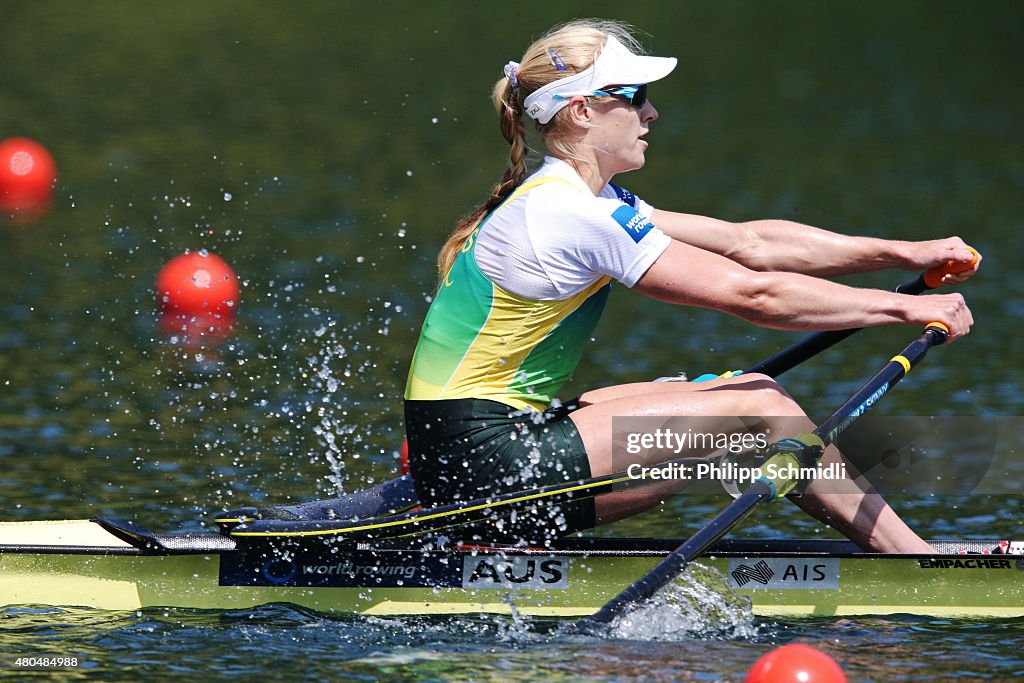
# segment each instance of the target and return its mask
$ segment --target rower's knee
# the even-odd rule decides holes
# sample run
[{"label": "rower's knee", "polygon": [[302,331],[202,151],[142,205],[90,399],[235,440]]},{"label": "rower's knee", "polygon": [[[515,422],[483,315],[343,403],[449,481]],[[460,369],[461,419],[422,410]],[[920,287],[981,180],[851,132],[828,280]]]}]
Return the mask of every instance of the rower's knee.
[{"label": "rower's knee", "polygon": [[742,375],[737,379],[743,379],[742,388],[757,407],[757,414],[778,416],[803,415],[804,412],[789,393],[769,375],[755,373]]}]

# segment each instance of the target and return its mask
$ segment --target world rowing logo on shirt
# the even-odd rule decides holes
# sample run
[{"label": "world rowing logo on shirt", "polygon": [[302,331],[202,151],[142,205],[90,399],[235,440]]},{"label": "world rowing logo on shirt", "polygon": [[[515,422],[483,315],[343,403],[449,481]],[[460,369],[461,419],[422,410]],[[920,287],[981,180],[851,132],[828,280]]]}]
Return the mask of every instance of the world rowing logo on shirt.
[{"label": "world rowing logo on shirt", "polygon": [[654,227],[650,221],[631,207],[623,205],[616,209],[612,214],[612,218],[618,222],[630,237],[637,243]]}]

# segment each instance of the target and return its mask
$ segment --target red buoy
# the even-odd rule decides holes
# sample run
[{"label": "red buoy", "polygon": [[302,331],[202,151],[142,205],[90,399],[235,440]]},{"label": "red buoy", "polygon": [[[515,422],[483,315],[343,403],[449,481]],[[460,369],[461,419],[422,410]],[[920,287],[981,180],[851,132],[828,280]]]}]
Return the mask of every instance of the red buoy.
[{"label": "red buoy", "polygon": [[795,643],[776,648],[759,658],[748,672],[745,679],[745,683],[846,683],[847,679],[839,664],[827,654],[807,645]]},{"label": "red buoy", "polygon": [[176,336],[189,347],[215,346],[229,336],[234,326],[240,293],[237,276],[223,260],[214,254],[201,251],[184,253],[168,261],[159,272],[156,279],[156,297],[161,316],[161,326],[168,334]]},{"label": "red buoy", "polygon": [[23,137],[13,137],[0,141],[0,211],[15,217],[41,213],[48,209],[53,188],[56,181],[56,165],[52,157],[45,147],[34,141]]}]

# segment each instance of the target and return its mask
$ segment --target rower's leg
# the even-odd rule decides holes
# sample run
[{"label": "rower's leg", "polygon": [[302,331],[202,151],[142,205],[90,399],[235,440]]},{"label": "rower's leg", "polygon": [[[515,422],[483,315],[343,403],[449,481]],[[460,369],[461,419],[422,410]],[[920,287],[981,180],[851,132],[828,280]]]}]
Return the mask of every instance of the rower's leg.
[{"label": "rower's leg", "polygon": [[930,553],[934,550],[912,530],[905,523],[878,492],[845,460],[834,446],[830,446],[822,459],[823,467],[835,463],[843,463],[847,477],[840,479],[817,479],[807,487],[803,495],[790,498],[796,505],[812,516],[828,524],[856,542],[864,549],[876,552],[903,553]]},{"label": "rower's leg", "polygon": [[[703,457],[715,454],[713,448],[703,452],[645,449],[641,453],[629,456],[629,462],[624,464],[623,452],[618,452],[620,462],[613,462],[617,445],[613,443],[613,419],[628,417],[685,417],[687,425],[700,431],[718,434],[746,433],[750,426],[735,415],[768,415],[801,418],[803,413],[792,399],[770,378],[757,375],[743,375],[734,378],[698,383],[681,382],[639,383],[612,386],[584,393],[580,399],[581,408],[569,414],[579,432],[588,456],[592,476],[601,476],[621,471],[631,463],[648,466],[683,457]],[[639,513],[662,502],[683,489],[688,482],[674,480],[656,483],[627,491],[599,496],[595,501],[598,523],[605,524]]]},{"label": "rower's leg", "polygon": [[[795,418],[802,418],[801,427],[810,422],[795,401],[772,379],[761,375],[743,375],[738,377],[698,383],[680,382],[653,382],[618,385],[587,392],[580,397],[581,408],[569,414],[580,433],[586,448],[593,476],[601,476],[618,471],[613,460],[612,421],[616,418],[641,417],[683,418],[693,421],[692,427],[715,433],[730,433],[750,430],[746,422],[735,416],[773,416],[764,419],[766,426],[779,418],[787,418],[792,425]],[[653,465],[679,456],[670,450],[646,449],[636,456],[642,465]]]},{"label": "rower's leg", "polygon": [[[621,471],[621,463],[613,463],[612,419],[627,417],[673,417],[686,416],[688,420],[709,419],[701,428],[716,433],[748,432],[749,426],[740,419],[721,416],[764,416],[764,424],[776,434],[781,430],[811,431],[813,425],[793,399],[773,379],[759,375],[743,375],[737,377],[700,383],[667,382],[620,385],[588,392],[581,397],[581,408],[570,414],[580,434],[587,452],[593,477]],[[930,547],[908,527],[877,492],[861,477],[856,478],[852,466],[845,464],[852,477],[841,481],[818,481],[811,484],[796,503],[809,514],[842,532],[866,550],[882,552],[930,552]],[[686,482],[669,481],[634,490],[599,496],[595,501],[598,523],[609,523],[653,507],[680,490]],[[642,465],[653,465],[686,455],[704,456],[711,453],[677,453],[671,450],[646,449],[632,461]],[[830,446],[825,457],[825,464],[842,459],[837,450]]]}]

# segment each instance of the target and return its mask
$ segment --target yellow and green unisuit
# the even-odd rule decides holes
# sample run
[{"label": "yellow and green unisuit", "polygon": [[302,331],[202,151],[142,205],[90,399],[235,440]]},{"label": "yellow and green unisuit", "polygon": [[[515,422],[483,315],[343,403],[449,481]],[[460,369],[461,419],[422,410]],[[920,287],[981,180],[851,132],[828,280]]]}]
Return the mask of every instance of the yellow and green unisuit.
[{"label": "yellow and green unisuit", "polygon": [[[596,198],[567,164],[550,161],[522,185],[469,236],[429,308],[413,358],[405,393],[410,466],[422,503],[436,505],[590,477],[590,469],[583,443],[567,411],[551,408],[557,391],[571,377],[603,311],[613,278],[631,285],[643,273],[619,273],[620,267],[600,268],[601,257],[645,271],[668,242],[634,206],[641,203],[624,190],[610,185]],[[592,501],[575,501],[564,506],[549,506],[515,525],[519,537],[531,530],[547,533],[563,533],[594,526]]]}]

